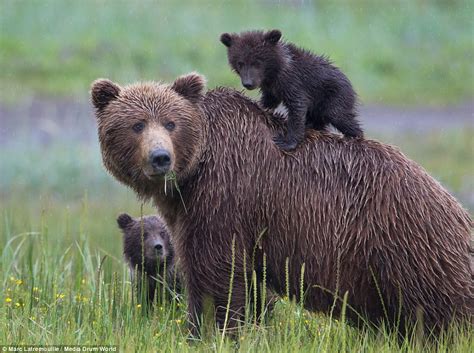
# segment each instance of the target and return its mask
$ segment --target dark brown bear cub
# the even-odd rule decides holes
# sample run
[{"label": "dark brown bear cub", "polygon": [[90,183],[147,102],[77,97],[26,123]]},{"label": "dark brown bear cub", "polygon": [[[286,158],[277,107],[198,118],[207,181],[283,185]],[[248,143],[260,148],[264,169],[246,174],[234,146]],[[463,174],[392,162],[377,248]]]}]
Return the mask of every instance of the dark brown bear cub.
[{"label": "dark brown bear cub", "polygon": [[356,95],[348,78],[325,57],[315,55],[290,43],[280,41],[281,33],[278,29],[267,32],[259,31],[244,32],[240,34],[223,33],[219,39],[228,49],[228,58],[230,66],[239,74],[243,86],[250,90],[260,88],[262,95],[260,103],[264,108],[273,109],[283,102],[288,111],[288,122],[286,134],[280,134],[275,139],[276,145],[285,150],[292,150],[304,139],[305,127],[323,130],[329,123],[336,128],[343,134],[350,137],[363,137],[363,132],[356,117]]},{"label": "dark brown bear cub", "polygon": [[[129,215],[125,213],[116,218],[119,227],[123,233],[123,240],[124,256],[130,267],[131,274],[136,284],[139,300],[145,299],[148,304],[153,303],[157,286],[157,282],[161,282],[165,285],[175,290],[179,291],[179,278],[176,278],[173,248],[170,241],[170,237],[168,229],[162,219],[154,215],[134,219]],[[147,290],[147,294],[142,298],[143,289]]]}]

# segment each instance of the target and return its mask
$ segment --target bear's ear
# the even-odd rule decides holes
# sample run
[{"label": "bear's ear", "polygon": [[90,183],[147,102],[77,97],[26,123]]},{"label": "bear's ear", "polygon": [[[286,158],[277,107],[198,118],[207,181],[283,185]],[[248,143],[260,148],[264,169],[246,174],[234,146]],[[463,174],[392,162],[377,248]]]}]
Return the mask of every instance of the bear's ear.
[{"label": "bear's ear", "polygon": [[124,229],[126,228],[134,222],[132,217],[129,215],[125,213],[121,214],[120,214],[117,219],[117,223],[120,229]]},{"label": "bear's ear", "polygon": [[110,102],[118,97],[121,89],[118,85],[107,79],[98,79],[92,83],[91,94],[92,103],[96,109],[100,111],[106,107]]},{"label": "bear's ear", "polygon": [[222,33],[220,37],[220,41],[227,47],[230,47],[233,39],[231,34],[227,33]]},{"label": "bear's ear", "polygon": [[268,32],[264,34],[264,41],[271,44],[276,44],[280,39],[282,35],[282,34],[279,30],[275,29],[274,30],[268,31]]},{"label": "bear's ear", "polygon": [[172,85],[171,88],[185,98],[189,100],[194,103],[199,102],[202,97],[206,82],[205,78],[201,75],[197,73],[193,72],[193,73],[188,74],[177,78]]}]

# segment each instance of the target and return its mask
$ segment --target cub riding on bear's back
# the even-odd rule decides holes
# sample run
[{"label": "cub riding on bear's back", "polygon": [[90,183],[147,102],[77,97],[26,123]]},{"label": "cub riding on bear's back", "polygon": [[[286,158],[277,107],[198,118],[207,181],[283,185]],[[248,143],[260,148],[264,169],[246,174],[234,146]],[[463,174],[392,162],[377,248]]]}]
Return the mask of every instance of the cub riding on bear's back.
[{"label": "cub riding on bear's back", "polygon": [[262,95],[260,103],[263,107],[273,109],[283,102],[288,112],[288,118],[286,134],[280,134],[274,139],[278,146],[285,150],[291,150],[304,140],[305,128],[323,130],[329,123],[346,136],[353,137],[363,137],[363,132],[356,117],[356,95],[348,78],[324,56],[317,56],[306,50],[299,48],[292,44],[281,41],[281,33],[278,29],[266,32],[260,31],[253,31],[236,34],[225,33],[221,35],[221,41],[227,48],[229,62],[233,70],[240,76],[243,86],[248,89],[260,88]]}]

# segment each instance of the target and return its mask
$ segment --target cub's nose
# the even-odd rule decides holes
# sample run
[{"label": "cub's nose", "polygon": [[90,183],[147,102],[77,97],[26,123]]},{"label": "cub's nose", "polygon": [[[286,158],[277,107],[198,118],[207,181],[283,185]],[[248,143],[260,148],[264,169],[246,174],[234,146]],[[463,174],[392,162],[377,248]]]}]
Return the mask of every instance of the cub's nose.
[{"label": "cub's nose", "polygon": [[251,90],[255,88],[255,87],[253,83],[254,82],[248,81],[243,81],[242,84],[245,88]]},{"label": "cub's nose", "polygon": [[166,173],[169,169],[171,164],[171,156],[169,152],[163,149],[158,149],[151,151],[149,159],[150,159],[150,163],[154,170],[159,173],[162,174]]},{"label": "cub's nose", "polygon": [[155,244],[155,250],[160,254],[162,253],[163,247],[161,244],[157,244],[156,246]]}]

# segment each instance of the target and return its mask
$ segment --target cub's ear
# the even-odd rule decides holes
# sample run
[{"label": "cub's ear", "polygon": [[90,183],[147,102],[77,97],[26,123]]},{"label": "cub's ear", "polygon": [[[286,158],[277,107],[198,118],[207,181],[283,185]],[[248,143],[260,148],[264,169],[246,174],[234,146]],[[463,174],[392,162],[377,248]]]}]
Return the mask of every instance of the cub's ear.
[{"label": "cub's ear", "polygon": [[172,85],[171,88],[185,98],[194,103],[196,103],[200,101],[203,95],[203,92],[205,88],[206,82],[205,78],[201,75],[195,72],[193,72],[186,75],[181,76],[176,79]]},{"label": "cub's ear", "polygon": [[227,47],[230,47],[232,43],[232,39],[233,39],[231,34],[227,33],[222,33],[220,37],[220,41]]},{"label": "cub's ear", "polygon": [[264,41],[271,44],[276,44],[280,39],[282,35],[282,34],[279,30],[275,29],[270,31],[269,31],[264,34]]},{"label": "cub's ear", "polygon": [[120,214],[117,219],[117,223],[120,229],[124,229],[126,228],[134,222],[133,218],[129,215],[125,213],[121,214]]},{"label": "cub's ear", "polygon": [[92,83],[91,90],[91,99],[93,104],[95,108],[99,111],[105,108],[110,102],[118,97],[121,89],[118,85],[107,79],[98,79]]}]

